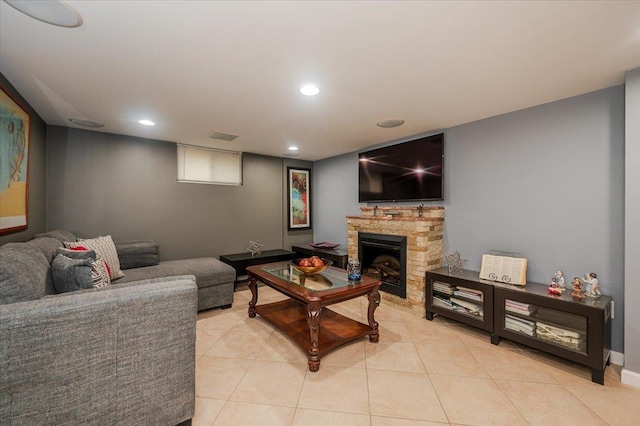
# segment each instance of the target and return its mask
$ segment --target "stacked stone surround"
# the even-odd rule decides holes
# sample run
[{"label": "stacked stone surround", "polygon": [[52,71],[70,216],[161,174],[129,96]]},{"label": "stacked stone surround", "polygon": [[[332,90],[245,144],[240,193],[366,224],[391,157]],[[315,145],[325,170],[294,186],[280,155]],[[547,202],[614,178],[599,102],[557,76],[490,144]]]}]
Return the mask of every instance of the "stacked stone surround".
[{"label": "stacked stone surround", "polygon": [[403,236],[407,237],[407,258],[406,272],[407,298],[404,299],[392,294],[382,293],[383,303],[391,303],[405,310],[424,317],[425,313],[425,275],[428,270],[440,268],[443,262],[443,231],[444,207],[423,207],[420,214],[419,207],[360,207],[361,216],[347,216],[348,228],[348,254],[350,259],[358,258],[358,232]]}]

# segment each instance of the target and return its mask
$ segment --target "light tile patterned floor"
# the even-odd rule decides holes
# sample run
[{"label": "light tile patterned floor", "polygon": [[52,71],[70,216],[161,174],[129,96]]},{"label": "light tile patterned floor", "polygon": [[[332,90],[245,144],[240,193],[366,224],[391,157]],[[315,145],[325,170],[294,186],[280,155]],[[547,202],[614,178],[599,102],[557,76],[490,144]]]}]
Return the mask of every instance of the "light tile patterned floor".
[{"label": "light tile patterned floor", "polygon": [[[456,425],[635,425],[640,424],[640,390],[620,383],[618,366],[607,367],[604,386],[591,383],[588,368],[504,340],[497,346],[489,344],[489,334],[439,317],[429,321],[403,312],[384,302],[384,293],[375,317],[380,323],[380,343],[374,344],[363,338],[336,350],[322,359],[319,373],[309,373],[305,355],[292,341],[261,318],[248,318],[246,309],[251,293],[246,288],[236,292],[232,309],[207,311],[198,315],[196,351],[196,409],[193,426],[293,425],[414,426],[451,424]],[[335,305],[336,311],[360,321],[366,313],[366,297]],[[266,287],[259,287],[259,303],[274,301],[285,297]]]}]

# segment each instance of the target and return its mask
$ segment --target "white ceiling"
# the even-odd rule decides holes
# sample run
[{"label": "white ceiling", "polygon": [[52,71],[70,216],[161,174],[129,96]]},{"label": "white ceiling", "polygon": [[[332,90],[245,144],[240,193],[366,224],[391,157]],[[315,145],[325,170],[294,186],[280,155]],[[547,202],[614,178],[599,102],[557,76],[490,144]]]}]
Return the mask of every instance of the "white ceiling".
[{"label": "white ceiling", "polygon": [[[0,70],[48,124],[76,127],[67,120],[72,117],[101,121],[106,125],[101,131],[282,157],[291,143],[300,146],[299,159],[318,160],[411,135],[444,128],[624,83],[624,71],[640,67],[640,1],[547,2],[327,1],[312,2],[132,1],[68,1],[83,16],[84,24],[77,28],[60,28],[31,19],[0,0]],[[305,97],[298,92],[300,84],[314,81],[322,90],[316,97]],[[216,141],[206,137],[212,129],[241,136],[233,142]],[[395,129],[378,128],[375,122],[390,118],[403,118],[407,123]],[[156,121],[156,127],[143,127],[136,122],[143,117]]]}]

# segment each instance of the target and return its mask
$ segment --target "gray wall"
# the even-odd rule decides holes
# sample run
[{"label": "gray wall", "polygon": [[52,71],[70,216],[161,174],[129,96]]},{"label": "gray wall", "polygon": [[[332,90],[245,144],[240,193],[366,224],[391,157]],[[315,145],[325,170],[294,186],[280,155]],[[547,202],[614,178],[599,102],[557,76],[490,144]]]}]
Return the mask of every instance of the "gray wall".
[{"label": "gray wall", "polygon": [[67,229],[86,237],[109,234],[116,240],[150,238],[159,242],[161,259],[177,259],[198,256],[217,256],[228,253],[245,252],[250,240],[258,240],[267,249],[283,248],[284,241],[289,239],[286,233],[283,204],[285,190],[282,184],[286,168],[282,158],[243,154],[243,187],[182,183],[176,181],[176,145],[172,143],[54,126],[49,126],[47,141],[47,229]]},{"label": "gray wall", "polygon": [[640,311],[637,306],[640,301],[640,284],[637,279],[640,275],[640,223],[640,185],[640,133],[640,68],[626,73],[625,98],[626,106],[625,167],[626,180],[625,195],[625,298],[628,309],[625,310],[625,366],[625,370],[635,373],[634,381],[636,386],[640,386]]},{"label": "gray wall", "polygon": [[0,245],[10,242],[19,242],[26,241],[32,238],[35,234],[44,232],[46,224],[45,206],[46,188],[46,126],[44,122],[31,107],[2,74],[0,74],[0,85],[15,99],[26,109],[30,116],[29,164],[28,163],[29,185],[28,210],[28,228],[24,231],[0,235]]},{"label": "gray wall", "polygon": [[[613,321],[613,350],[623,352],[623,290],[624,114],[624,86],[607,89],[459,126],[445,130],[445,202],[427,204],[445,206],[445,250],[460,250],[468,269],[479,270],[481,254],[493,249],[523,253],[529,260],[528,281],[548,283],[556,269],[563,269],[568,279],[592,271],[598,274],[603,292],[612,296],[616,303],[616,317]],[[358,214],[357,191],[357,154],[353,153],[314,163],[317,201],[322,213],[314,222],[316,240],[332,240],[346,245],[346,214]]]}]

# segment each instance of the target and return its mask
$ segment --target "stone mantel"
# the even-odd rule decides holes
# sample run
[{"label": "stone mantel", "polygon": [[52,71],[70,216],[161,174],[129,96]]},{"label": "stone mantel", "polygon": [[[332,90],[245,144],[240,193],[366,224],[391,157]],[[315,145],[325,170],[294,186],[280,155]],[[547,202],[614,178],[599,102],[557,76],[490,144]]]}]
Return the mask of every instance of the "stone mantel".
[{"label": "stone mantel", "polygon": [[361,216],[347,216],[348,228],[348,253],[350,258],[358,258],[358,233],[363,232],[392,235],[402,235],[407,237],[407,298],[403,299],[392,294],[384,293],[383,300],[422,316],[425,314],[424,296],[425,280],[426,271],[442,267],[443,243],[444,207],[360,207]]},{"label": "stone mantel", "polygon": [[361,212],[361,216],[347,216],[347,219],[361,219],[384,220],[397,220],[432,221],[435,219],[444,220],[444,207],[390,207],[384,206],[386,207],[360,207]]},{"label": "stone mantel", "polygon": [[410,221],[417,222],[421,221],[428,222],[443,222],[445,218],[423,217],[405,217],[399,216],[401,217],[385,216],[347,216],[347,219],[362,219],[369,220],[392,221]]}]

